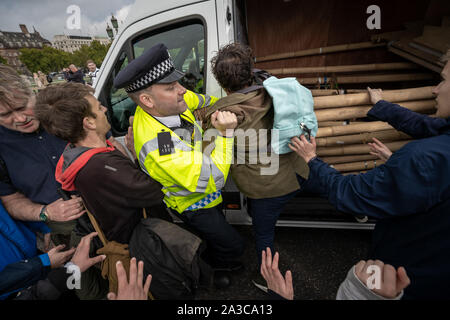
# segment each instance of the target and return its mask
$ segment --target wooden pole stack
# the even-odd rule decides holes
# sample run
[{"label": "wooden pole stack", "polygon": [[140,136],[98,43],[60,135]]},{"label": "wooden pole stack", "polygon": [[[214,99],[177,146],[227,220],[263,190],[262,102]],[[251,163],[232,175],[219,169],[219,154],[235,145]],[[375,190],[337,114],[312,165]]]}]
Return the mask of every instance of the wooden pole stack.
[{"label": "wooden pole stack", "polygon": [[368,155],[360,155],[344,156],[340,156],[322,157],[322,160],[326,162],[331,165],[338,164],[354,162],[369,160],[376,160],[377,158],[378,157],[370,154],[366,154]]},{"label": "wooden pole stack", "polygon": [[337,170],[339,171],[348,172],[353,172],[361,170],[369,170],[374,168],[380,165],[385,163],[386,162],[379,159],[377,160],[369,160],[360,162],[356,162],[340,164],[330,165],[333,167]]},{"label": "wooden pole stack", "polygon": [[286,59],[291,58],[295,58],[307,56],[329,54],[327,53],[345,52],[355,50],[367,49],[381,47],[386,47],[386,42],[378,43],[374,43],[369,41],[369,42],[354,43],[324,47],[303,50],[276,54],[271,55],[262,57],[255,58],[255,63],[267,61]]},{"label": "wooden pole stack", "polygon": [[[361,105],[371,104],[369,95],[367,91],[364,93],[340,95],[336,97],[332,96],[316,97],[314,99],[314,106],[315,110],[322,109],[342,107]],[[429,87],[416,88],[397,90],[387,90],[382,92],[383,99],[395,103],[400,102],[432,99],[435,97],[432,93],[433,87],[429,86]]]},{"label": "wooden pole stack", "polygon": [[371,64],[355,65],[333,66],[310,67],[290,68],[286,68],[268,69],[267,71],[272,74],[279,75],[303,74],[318,73],[340,73],[347,72],[380,71],[403,70],[418,69],[417,65],[412,63],[384,63],[380,64]]},{"label": "wooden pole stack", "polygon": [[[340,122],[340,126],[336,124],[332,126],[328,126],[333,123],[327,122],[319,122],[319,129],[316,138],[320,138],[334,136],[341,136],[359,133],[368,133],[386,130],[392,129],[394,128],[387,123],[379,121],[370,122],[360,123],[355,124],[343,125],[343,122]],[[321,123],[329,125],[327,126],[321,127]]]},{"label": "wooden pole stack", "polygon": [[[346,119],[362,118],[366,117],[367,112],[372,108],[372,105],[366,105],[360,106],[338,108],[326,109],[321,109],[316,111],[316,115],[318,122],[325,121],[348,120]],[[421,100],[419,101],[412,101],[401,103],[403,107],[407,108],[413,111],[422,113],[431,110],[435,108],[435,100]]]},{"label": "wooden pole stack", "polygon": [[407,73],[405,74],[392,74],[370,75],[354,75],[348,76],[326,77],[319,77],[297,78],[300,84],[305,85],[324,85],[329,84],[333,81],[339,84],[352,84],[371,83],[394,82],[416,81],[429,80],[433,79],[435,77],[429,73]]},{"label": "wooden pole stack", "polygon": [[341,136],[318,138],[316,141],[318,147],[338,146],[345,145],[349,145],[357,143],[365,143],[372,142],[372,138],[376,138],[381,141],[394,141],[409,140],[412,138],[405,134],[394,129],[389,130],[374,132],[365,132],[352,135]]},{"label": "wooden pole stack", "polygon": [[[314,108],[319,127],[316,137],[317,147],[317,154],[326,162],[345,174],[364,172],[385,163],[370,153],[368,142],[372,142],[374,137],[381,140],[393,153],[412,140],[410,136],[396,130],[387,123],[379,121],[372,121],[367,118],[367,113],[373,106],[367,91],[357,88],[364,88],[375,83],[397,83],[401,85],[417,81],[431,80],[435,78],[434,74],[417,69],[418,63],[394,62],[390,63],[382,63],[304,67],[273,67],[266,70],[280,78],[288,76],[297,77],[298,83],[315,89],[311,89],[314,100]],[[435,112],[435,98],[432,93],[432,87],[421,87],[408,89],[383,91],[382,95],[384,100],[398,104],[413,111],[424,114],[431,114]],[[341,53],[356,50],[366,50],[370,55],[371,49],[380,48],[388,43],[362,42],[288,52],[284,52],[255,58],[256,63],[279,60],[314,56],[318,57],[332,53]],[[347,88],[349,84],[354,84],[355,89],[342,90],[343,85]],[[341,88],[333,90],[329,88]]]},{"label": "wooden pole stack", "polygon": [[[366,117],[369,110],[373,107],[367,92],[351,94],[335,94],[333,89],[328,96],[314,96],[315,113],[319,124],[319,129],[316,136],[317,148],[317,154],[326,162],[342,173],[349,174],[364,172],[385,163],[370,153],[370,148],[367,143],[376,138],[383,142],[392,152],[397,151],[413,139],[406,134],[398,131],[387,123],[379,121],[370,121]],[[419,113],[429,114],[435,111],[435,102],[431,87],[423,87],[410,89],[382,91],[383,99],[392,102]]]},{"label": "wooden pole stack", "polygon": [[[326,156],[340,156],[359,155],[370,154],[370,147],[366,144],[356,144],[347,146],[327,147],[317,147],[317,153],[319,157]],[[404,141],[400,141],[385,143],[386,146],[393,152],[398,150],[403,147],[407,143],[413,140],[406,140]]]}]

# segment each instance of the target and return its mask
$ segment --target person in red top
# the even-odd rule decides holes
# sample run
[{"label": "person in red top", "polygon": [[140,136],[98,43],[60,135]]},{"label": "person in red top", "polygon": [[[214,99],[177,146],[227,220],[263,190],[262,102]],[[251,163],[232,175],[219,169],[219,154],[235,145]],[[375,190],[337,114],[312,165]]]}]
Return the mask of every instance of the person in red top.
[{"label": "person in red top", "polygon": [[[129,157],[111,145],[104,135],[110,130],[110,125],[105,114],[106,110],[92,94],[93,90],[91,87],[72,82],[44,89],[40,92],[36,100],[34,111],[41,124],[49,133],[69,142],[62,154],[57,165],[55,175],[56,180],[61,183],[63,190],[81,195],[85,206],[95,218],[108,241],[114,241],[124,244],[128,243],[135,225],[142,219],[142,208],[150,208],[147,212],[153,217],[170,219],[162,203],[163,195],[160,185],[141,171]],[[82,276],[81,287],[90,288],[90,295],[84,299],[97,299],[105,296],[108,292],[108,283],[90,271]],[[95,251],[103,245],[95,238],[92,245]],[[93,226],[88,223],[84,226],[87,232],[93,231]]]},{"label": "person in red top", "polygon": [[160,184],[141,171],[131,159],[113,146],[105,137],[105,133],[110,130],[110,125],[105,114],[106,109],[92,94],[92,89],[77,83],[69,83],[46,89],[40,92],[36,102],[35,111],[36,115],[48,132],[69,142],[58,162],[55,175],[57,181],[61,183],[63,190],[70,191],[76,191],[81,195],[86,207],[95,217],[108,240],[123,243],[128,243],[132,230],[142,217],[142,208],[157,206],[162,204],[163,195]]}]

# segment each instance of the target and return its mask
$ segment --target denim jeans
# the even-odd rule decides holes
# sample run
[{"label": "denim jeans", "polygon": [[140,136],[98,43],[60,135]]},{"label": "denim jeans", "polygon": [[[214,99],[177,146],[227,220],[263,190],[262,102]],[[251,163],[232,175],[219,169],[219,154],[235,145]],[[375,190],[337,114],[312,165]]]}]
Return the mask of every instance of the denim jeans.
[{"label": "denim jeans", "polygon": [[258,199],[252,199],[248,198],[248,208],[251,216],[256,243],[256,251],[259,265],[260,267],[262,251],[269,247],[273,255],[274,252],[273,245],[274,240],[275,228],[276,223],[284,207],[300,190],[298,190],[291,193],[279,197]]}]

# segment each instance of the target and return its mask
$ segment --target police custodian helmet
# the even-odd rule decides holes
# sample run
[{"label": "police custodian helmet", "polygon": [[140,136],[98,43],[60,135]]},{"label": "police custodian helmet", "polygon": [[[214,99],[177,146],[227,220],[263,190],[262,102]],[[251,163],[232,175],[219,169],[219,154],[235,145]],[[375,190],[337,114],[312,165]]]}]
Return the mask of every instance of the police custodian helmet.
[{"label": "police custodian helmet", "polygon": [[144,52],[143,54],[129,63],[114,79],[114,87],[118,88],[125,88],[126,92],[130,93],[138,91],[157,83],[170,83],[181,79],[185,74],[177,70],[176,70],[167,48],[164,44],[157,44]]}]

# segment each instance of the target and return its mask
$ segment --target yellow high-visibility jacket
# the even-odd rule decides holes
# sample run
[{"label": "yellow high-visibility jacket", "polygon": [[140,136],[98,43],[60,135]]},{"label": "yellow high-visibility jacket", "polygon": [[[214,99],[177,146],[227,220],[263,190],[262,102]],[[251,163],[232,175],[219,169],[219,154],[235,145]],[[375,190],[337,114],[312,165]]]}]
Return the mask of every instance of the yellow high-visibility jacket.
[{"label": "yellow high-visibility jacket", "polygon": [[[135,151],[142,169],[150,176],[163,185],[164,201],[168,207],[180,213],[186,210],[195,210],[214,207],[222,202],[221,190],[225,184],[232,160],[234,138],[227,138],[217,135],[215,139],[215,147],[209,156],[202,152],[202,144],[203,130],[196,122],[192,111],[214,104],[219,99],[205,95],[197,94],[191,91],[187,91],[184,98],[188,106],[187,110],[179,116],[194,125],[194,138],[192,142],[184,140],[179,135],[157,120],[138,106],[135,114],[133,126]],[[157,137],[160,132],[169,132],[173,143],[172,153],[161,156]]]}]

